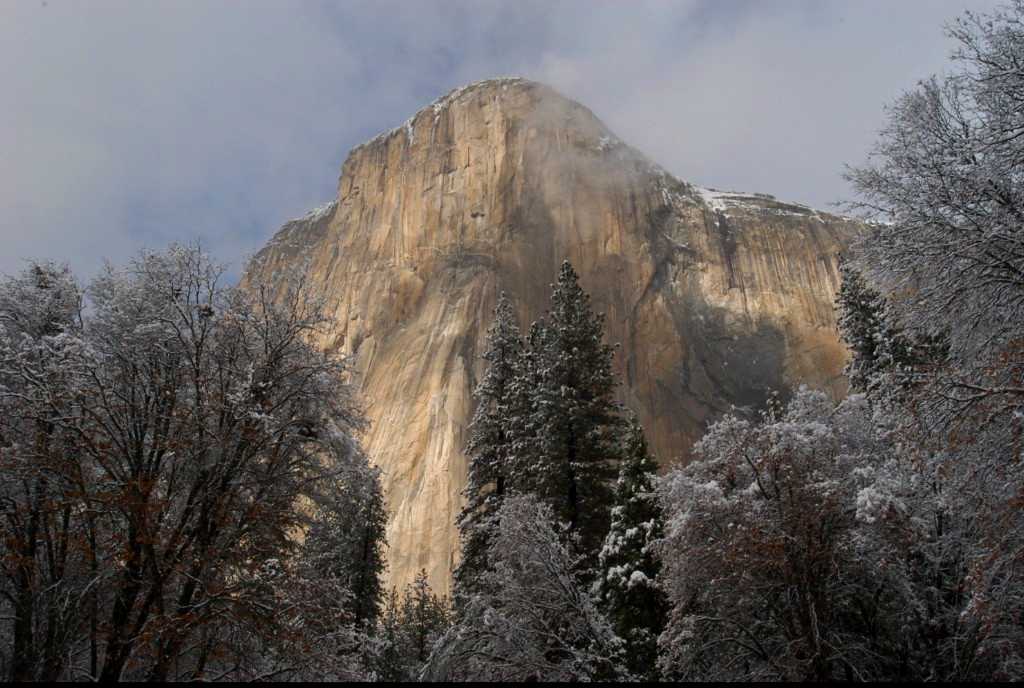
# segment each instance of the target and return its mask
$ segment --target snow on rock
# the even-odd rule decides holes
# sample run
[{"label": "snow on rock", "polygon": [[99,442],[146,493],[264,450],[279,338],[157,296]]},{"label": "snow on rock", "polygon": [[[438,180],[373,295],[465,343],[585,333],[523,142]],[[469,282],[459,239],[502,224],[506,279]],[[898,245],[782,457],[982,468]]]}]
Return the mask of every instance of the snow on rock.
[{"label": "snow on rock", "polygon": [[712,209],[719,212],[725,212],[730,206],[726,199],[735,198],[731,194],[720,192],[714,189],[696,188],[698,194],[703,202]]},{"label": "snow on rock", "polygon": [[712,188],[693,187],[696,194],[705,205],[715,212],[727,215],[730,211],[741,210],[758,212],[766,214],[805,216],[815,220],[823,221],[817,210],[796,202],[780,201],[770,194],[729,191],[724,191]]},{"label": "snow on rock", "polygon": [[596,146],[596,150],[603,152],[607,151],[621,145],[621,141],[613,136],[608,135],[600,137]]},{"label": "snow on rock", "polygon": [[467,95],[482,87],[500,86],[504,90],[513,85],[526,83],[528,81],[520,77],[511,76],[482,80],[454,89],[425,107],[420,109],[402,124],[392,129],[382,132],[368,141],[353,148],[353,152],[366,146],[388,140],[401,132],[405,132],[409,146],[415,142],[415,123],[423,114],[430,112],[434,115],[433,120],[435,125],[443,111]]},{"label": "snow on rock", "polygon": [[331,214],[333,214],[336,209],[338,204],[337,200],[333,200],[323,204],[309,211],[301,218],[297,221],[312,222],[316,222]]},{"label": "snow on rock", "polygon": [[454,89],[447,94],[439,98],[419,112],[424,112],[429,109],[436,115],[468,94],[482,87],[502,86],[502,90],[506,90],[509,85],[519,85],[528,81],[520,77],[512,76],[507,77],[501,77],[479,81]]},{"label": "snow on rock", "polygon": [[328,220],[336,212],[339,202],[335,200],[323,204],[314,208],[301,217],[287,221],[282,226],[267,243],[251,260],[248,270],[253,270],[265,264],[267,259],[274,250],[293,256],[300,254],[305,247],[317,236],[324,231]]},{"label": "snow on rock", "polygon": [[857,221],[856,219],[823,213],[803,204],[789,201],[781,201],[771,194],[720,190],[713,188],[693,185],[676,177],[657,164],[647,162],[647,172],[656,179],[666,205],[677,207],[696,204],[702,205],[717,215],[728,217],[736,213],[753,213],[761,215],[796,216],[822,222],[830,220]]}]

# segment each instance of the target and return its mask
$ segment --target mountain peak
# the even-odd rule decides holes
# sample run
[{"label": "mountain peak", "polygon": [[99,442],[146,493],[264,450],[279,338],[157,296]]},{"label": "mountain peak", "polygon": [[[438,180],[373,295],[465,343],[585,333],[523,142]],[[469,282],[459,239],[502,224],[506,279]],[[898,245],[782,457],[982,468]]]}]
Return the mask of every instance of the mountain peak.
[{"label": "mountain peak", "polygon": [[731,407],[760,407],[774,390],[791,390],[804,383],[841,393],[845,348],[835,332],[834,300],[839,281],[836,256],[860,227],[855,222],[762,195],[699,188],[678,180],[617,138],[590,110],[542,84],[517,77],[480,81],[455,89],[418,111],[404,124],[353,150],[344,163],[335,202],[288,225],[250,263],[249,276],[266,284],[277,284],[278,271],[298,268],[325,298],[335,326],[323,334],[322,347],[350,356],[371,424],[362,441],[373,461],[382,468],[389,511],[389,585],[402,586],[425,568],[434,586],[445,591],[459,551],[454,522],[462,508],[466,471],[465,442],[474,407],[473,391],[483,372],[482,350],[498,293],[513,297],[520,323],[528,324],[549,309],[549,282],[569,259],[597,309],[606,316],[607,341],[621,344],[615,363],[624,383],[619,397],[638,414],[654,452],[665,461],[687,456],[706,426]]},{"label": "mountain peak", "polygon": [[567,97],[548,85],[521,77],[510,76],[486,79],[455,88],[417,111],[402,124],[378,135],[353,149],[354,152],[368,146],[377,145],[404,134],[407,142],[412,144],[421,128],[425,125],[435,129],[442,118],[454,108],[461,108],[487,104],[503,109],[508,117],[536,123],[545,118],[564,124],[575,119],[589,130],[600,130],[598,134],[617,141],[604,124],[585,106]]}]

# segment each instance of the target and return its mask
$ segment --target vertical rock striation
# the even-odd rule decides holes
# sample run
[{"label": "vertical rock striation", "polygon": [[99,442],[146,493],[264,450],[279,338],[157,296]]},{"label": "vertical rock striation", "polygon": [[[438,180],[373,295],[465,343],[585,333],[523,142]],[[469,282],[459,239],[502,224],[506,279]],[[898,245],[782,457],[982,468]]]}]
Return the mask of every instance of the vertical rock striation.
[{"label": "vertical rock striation", "polygon": [[352,150],[344,164],[336,201],[285,226],[250,263],[248,277],[272,279],[277,270],[305,262],[313,283],[326,290],[338,327],[322,346],[354,355],[370,426],[363,443],[384,471],[390,516],[389,533],[390,584],[403,585],[424,567],[435,585],[444,590],[459,547],[454,525],[467,469],[462,451],[473,406],[472,392],[481,372],[480,348],[498,293],[504,289],[515,301],[524,327],[547,308],[550,286],[561,260],[570,259],[607,323],[608,340],[621,344],[617,362],[623,381],[621,399],[637,412],[661,461],[685,456],[708,422],[734,406],[760,406],[770,392],[803,383],[843,394],[845,350],[836,335],[833,302],[839,281],[836,256],[861,227],[857,222],[761,195],[710,191],[679,181],[617,139],[589,110],[540,84],[519,79],[496,79],[457,89],[416,114],[402,126]]}]

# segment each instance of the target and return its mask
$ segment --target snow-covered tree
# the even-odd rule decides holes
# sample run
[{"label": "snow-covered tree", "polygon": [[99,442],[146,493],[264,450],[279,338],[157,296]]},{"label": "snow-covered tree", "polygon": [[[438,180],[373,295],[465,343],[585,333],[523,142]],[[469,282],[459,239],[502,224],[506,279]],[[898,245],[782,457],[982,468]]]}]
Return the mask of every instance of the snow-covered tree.
[{"label": "snow-covered tree", "polygon": [[407,586],[403,600],[402,615],[407,641],[417,666],[422,666],[428,659],[433,646],[437,639],[450,623],[450,610],[446,600],[436,595],[429,584],[425,571],[421,571],[412,583]]},{"label": "snow-covered tree", "polygon": [[[378,623],[385,600],[382,576],[386,568],[386,528],[387,518],[379,469],[370,465],[366,456],[350,440],[346,449],[351,458],[340,466],[339,474],[318,486],[310,524],[306,531],[302,551],[303,558],[315,562],[314,570],[321,576],[327,576],[342,581],[351,599],[345,608],[355,624],[370,629]],[[342,441],[349,439],[341,436]]]},{"label": "snow-covered tree", "polygon": [[383,569],[383,519],[377,511],[382,503],[378,471],[370,466],[350,438],[339,434],[331,444],[337,455],[338,474],[320,484],[309,512],[309,523],[300,549],[287,559],[270,558],[252,571],[246,584],[263,589],[270,613],[256,625],[243,618],[220,623],[207,637],[217,640],[208,649],[219,653],[205,659],[204,671],[193,674],[217,676],[223,673],[237,680],[260,681],[365,681],[376,677],[373,665],[374,636],[383,599],[380,576]]},{"label": "snow-covered tree", "polygon": [[522,342],[512,302],[502,292],[495,310],[495,319],[488,333],[485,352],[482,357],[487,363],[487,369],[475,395],[477,406],[471,425],[471,434],[466,449],[469,460],[467,483],[465,490],[466,504],[458,519],[461,544],[461,561],[454,573],[456,598],[472,593],[480,575],[488,569],[487,551],[497,512],[508,489],[508,464],[511,451],[509,419],[513,414],[513,379],[521,368]]},{"label": "snow-covered tree", "polygon": [[60,679],[66,653],[75,649],[85,616],[84,607],[95,607],[95,592],[86,592],[97,583],[96,573],[90,570],[90,556],[81,545],[96,533],[90,524],[70,517],[80,505],[75,477],[84,467],[72,444],[74,439],[61,422],[75,410],[76,382],[66,363],[77,354],[81,322],[81,291],[67,267],[41,262],[0,283],[0,528],[0,608],[11,626],[0,654],[6,679],[15,681]]},{"label": "snow-covered tree", "polygon": [[659,490],[667,512],[666,537],[661,546],[664,585],[674,607],[660,642],[666,674],[682,678],[756,680],[988,680],[1022,676],[1019,577],[1002,550],[1020,551],[1020,517],[1002,506],[1013,488],[1005,472],[976,471],[971,456],[938,453],[909,423],[892,423],[891,409],[869,404],[863,395],[854,395],[835,407],[823,393],[802,391],[784,409],[772,407],[759,424],[730,416],[711,427],[696,449],[698,460],[669,474]]},{"label": "snow-covered tree", "polygon": [[[326,324],[319,306],[297,289],[271,304],[265,291],[226,290],[218,285],[220,270],[195,249],[173,248],[167,252],[145,254],[126,270],[107,269],[89,289],[94,312],[88,323],[88,351],[79,364],[85,379],[82,426],[95,440],[82,448],[92,456],[106,490],[94,498],[103,503],[111,494],[116,514],[115,532],[125,538],[126,566],[113,579],[101,680],[117,680],[138,652],[150,658],[134,675],[160,680],[167,678],[196,629],[228,610],[241,615],[249,605],[258,610],[265,602],[263,586],[238,583],[249,579],[248,570],[270,559],[284,559],[295,546],[291,534],[303,525],[297,501],[308,485],[332,473],[324,443],[359,422],[343,380],[344,363],[314,349],[307,340]],[[151,632],[140,637],[137,630],[145,625]]]},{"label": "snow-covered tree", "polygon": [[394,588],[389,596],[374,644],[373,665],[377,679],[386,682],[406,682],[419,680],[437,642],[451,626],[453,615],[448,600],[435,594],[430,585],[425,571],[421,571],[412,583],[408,584],[401,595]]},{"label": "snow-covered tree", "polygon": [[[860,552],[856,514],[857,486],[854,476],[884,448],[870,431],[869,410],[862,397],[854,397],[836,410],[824,394],[802,390],[785,409],[772,407],[760,424],[730,416],[712,426],[695,448],[696,461],[669,474],[660,491],[667,511],[666,538],[662,545],[664,585],[674,607],[661,641],[665,674],[688,679],[777,680],[839,680],[883,677],[881,639],[888,636],[872,626],[890,622],[880,610],[888,600],[885,589],[875,581],[874,561]],[[879,505],[880,510],[899,507],[892,502]]]},{"label": "snow-covered tree", "polygon": [[656,497],[657,463],[649,452],[642,428],[634,415],[630,420],[623,451],[623,459],[615,489],[610,528],[599,556],[599,577],[595,585],[600,604],[618,634],[627,643],[626,664],[633,675],[653,680],[657,678],[657,640],[664,627],[667,610],[667,599],[658,582],[661,564],[656,554],[656,544],[664,535],[663,511]]},{"label": "snow-covered tree", "polygon": [[561,540],[551,507],[529,495],[515,495],[502,500],[498,529],[490,544],[491,570],[484,573],[480,592],[469,600],[458,621],[438,642],[423,675],[429,680],[516,681],[574,681],[624,678],[622,643],[580,582],[573,557]]},{"label": "snow-covered tree", "polygon": [[892,301],[904,326],[918,335],[946,334],[951,364],[941,376],[952,417],[976,413],[1001,416],[1005,428],[1024,406],[1024,393],[1019,382],[1024,371],[1024,348],[1020,344],[1024,319],[1024,143],[1024,118],[1020,104],[1024,98],[1024,0],[1014,0],[986,15],[967,14],[948,28],[957,45],[951,74],[923,81],[893,104],[872,156],[864,166],[849,170],[848,177],[862,199],[854,206],[881,215],[882,219],[859,244],[857,266],[895,296]]},{"label": "snow-covered tree", "polygon": [[506,491],[510,493],[528,491],[536,486],[535,467],[546,460],[542,446],[537,440],[536,395],[542,383],[543,366],[542,362],[546,349],[545,339],[549,331],[546,319],[542,317],[531,324],[508,387],[508,411],[502,421],[508,444]]},{"label": "snow-covered tree", "polygon": [[880,293],[868,285],[862,274],[844,260],[840,266],[842,280],[837,302],[839,313],[839,329],[844,341],[851,351],[851,359],[846,368],[845,373],[853,390],[864,392],[869,388],[872,379],[880,368],[888,367],[889,362],[885,360],[884,344],[891,334],[884,316],[885,302]]},{"label": "snow-covered tree", "polygon": [[845,372],[853,390],[860,392],[872,392],[887,388],[889,393],[899,394],[907,391],[944,360],[943,334],[915,335],[904,331],[888,301],[878,290],[869,285],[862,273],[845,259],[840,266],[842,281],[837,300],[839,332],[852,353]]},{"label": "snow-covered tree", "polygon": [[[267,583],[267,564],[277,561],[290,577],[301,569],[301,533],[309,522],[306,506],[323,494],[322,488],[360,473],[363,461],[350,437],[362,422],[347,385],[345,360],[312,347],[311,341],[328,323],[319,304],[295,277],[281,298],[270,299],[271,289],[254,285],[244,291],[220,285],[221,270],[196,248],[173,247],[165,252],[145,253],[123,270],[110,266],[88,287],[86,308],[79,306],[81,293],[65,270],[40,265],[0,286],[0,489],[4,511],[0,586],[10,643],[4,651],[10,679],[254,678],[250,652],[280,627],[296,603]],[[338,590],[354,582],[321,568],[318,582],[303,573],[291,590]],[[323,619],[334,630],[346,625],[345,619]],[[333,598],[350,602],[351,592]]]},{"label": "snow-covered tree", "polygon": [[967,14],[948,28],[957,45],[951,74],[921,82],[890,108],[888,121],[869,163],[848,173],[862,200],[858,207],[881,214],[883,219],[855,246],[855,265],[882,289],[905,331],[918,342],[941,333],[945,355],[919,375],[913,394],[894,395],[889,379],[869,390],[879,428],[897,452],[884,482],[912,482],[918,486],[904,501],[911,516],[875,544],[887,552],[901,551],[907,600],[908,662],[929,668],[928,678],[1019,678],[1022,668],[1019,617],[1022,601],[1018,568],[1024,545],[1024,524],[1018,504],[1024,481],[1021,465],[1024,418],[1024,222],[1022,110],[1019,105],[1024,96],[1024,2],[1016,0],[986,15]]},{"label": "snow-covered tree", "polygon": [[616,380],[611,366],[615,348],[603,343],[603,316],[595,313],[571,265],[566,261],[562,266],[552,296],[552,307],[548,315],[531,328],[519,383],[528,402],[513,458],[514,488],[523,493],[531,492],[552,505],[559,520],[567,524],[567,534],[582,557],[581,565],[592,572],[609,525],[612,484],[617,474],[620,438],[623,428],[620,405],[614,399]]},{"label": "snow-covered tree", "polygon": [[17,276],[5,278],[0,289],[0,326],[7,337],[19,338],[26,337],[35,340],[56,336],[79,325],[81,316],[82,292],[68,266],[50,262],[34,263]]}]

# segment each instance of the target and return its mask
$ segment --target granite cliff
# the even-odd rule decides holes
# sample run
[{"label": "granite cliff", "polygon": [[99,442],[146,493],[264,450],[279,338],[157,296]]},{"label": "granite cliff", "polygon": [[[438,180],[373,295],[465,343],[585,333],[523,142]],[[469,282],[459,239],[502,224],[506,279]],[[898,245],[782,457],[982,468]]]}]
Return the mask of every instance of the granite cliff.
[{"label": "granite cliff", "polygon": [[545,310],[559,263],[568,258],[607,320],[607,340],[617,343],[622,401],[637,412],[662,463],[686,456],[708,422],[734,406],[758,406],[772,392],[805,383],[841,395],[846,389],[841,373],[846,353],[835,332],[834,296],[838,287],[837,255],[860,228],[857,222],[764,195],[705,190],[675,178],[616,138],[590,111],[541,84],[519,79],[496,79],[457,89],[416,114],[403,125],[352,150],[343,166],[336,200],[285,226],[250,263],[248,275],[272,280],[276,271],[305,261],[313,283],[326,290],[338,327],[322,346],[353,355],[370,426],[363,440],[373,460],[384,469],[389,510],[390,584],[402,585],[424,567],[436,588],[446,589],[459,546],[453,523],[460,507],[467,463],[462,452],[473,407],[472,391],[481,374],[481,343],[500,290],[514,298],[524,328]]}]

